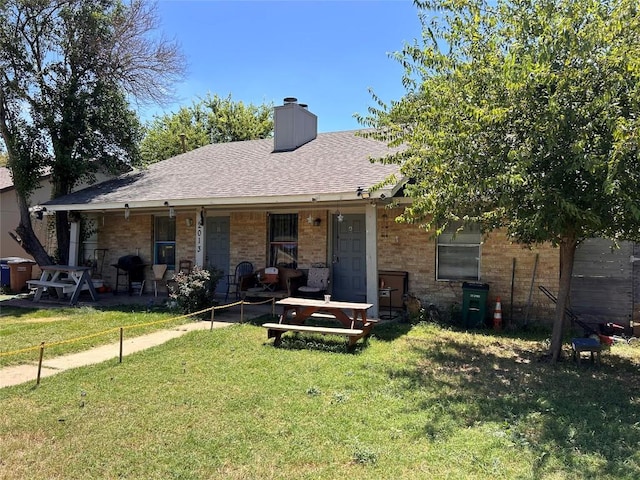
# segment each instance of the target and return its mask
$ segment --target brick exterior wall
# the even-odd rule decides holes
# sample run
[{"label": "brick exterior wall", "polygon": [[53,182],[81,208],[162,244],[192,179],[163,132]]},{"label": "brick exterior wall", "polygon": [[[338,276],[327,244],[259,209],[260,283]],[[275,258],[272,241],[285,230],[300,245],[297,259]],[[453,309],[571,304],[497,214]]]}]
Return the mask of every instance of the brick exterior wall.
[{"label": "brick exterior wall", "polygon": [[[511,278],[514,257],[516,262],[513,293],[513,319],[521,323],[526,314],[536,253],[539,257],[528,317],[531,322],[550,322],[553,315],[553,306],[537,287],[542,284],[554,293],[558,290],[559,251],[547,244],[531,249],[509,242],[503,232],[494,232],[486,237],[481,248],[481,282],[490,285],[488,310],[493,311],[497,295],[501,297],[504,319],[510,314]],[[432,303],[445,313],[462,302],[462,282],[436,281],[436,242],[420,226],[396,223],[394,219],[402,209],[380,209],[378,211],[378,270],[406,270],[409,274],[409,292],[417,296],[425,306]],[[111,265],[124,255],[137,254],[148,264],[153,263],[153,214],[134,214],[127,220],[120,214],[106,214],[104,224],[98,222],[98,247],[109,249],[103,269],[103,279],[107,285],[115,286],[116,270]],[[242,212],[230,213],[230,269],[242,261],[251,261],[256,269],[266,266],[268,255],[268,212]],[[329,262],[329,211],[322,209],[311,209],[299,211],[298,238],[299,269],[307,269],[314,263]],[[187,218],[193,218],[192,211],[176,215],[176,261],[187,259],[195,262],[195,222],[187,226]],[[150,267],[145,270],[147,281],[145,291],[151,291],[153,275]],[[320,225],[308,224],[308,216],[320,219]]]},{"label": "brick exterior wall", "polygon": [[[489,284],[488,302],[490,312],[495,307],[496,297],[501,296],[503,319],[511,312],[511,277],[515,258],[515,270],[513,292],[513,320],[520,323],[525,320],[536,253],[539,254],[528,317],[529,322],[552,322],[554,306],[537,287],[543,285],[553,292],[558,291],[559,250],[547,244],[530,249],[509,241],[504,232],[493,232],[484,238],[481,248],[480,282]],[[394,219],[401,213],[401,209],[379,209],[378,214],[378,270],[406,270],[409,274],[409,292],[419,298],[423,305],[434,304],[443,312],[462,304],[462,282],[436,281],[436,242],[429,233],[415,225],[396,223]]]},{"label": "brick exterior wall", "polygon": [[[150,292],[153,288],[153,274],[152,270],[154,241],[153,233],[154,227],[154,214],[132,214],[128,220],[121,215],[112,214],[104,216],[104,222],[98,220],[98,247],[108,249],[105,259],[103,271],[103,278],[106,284],[114,288],[116,283],[116,269],[110,265],[117,263],[119,258],[125,255],[138,255],[149,267],[145,269],[145,291]],[[191,226],[187,226],[187,218],[194,218],[193,212],[176,214],[176,263],[183,259],[190,260],[195,264],[195,238],[196,228],[194,221]],[[171,274],[169,271],[164,278],[170,278]]]},{"label": "brick exterior wall", "polygon": [[230,258],[230,268],[235,268],[235,265],[243,261],[250,261],[256,270],[266,266],[267,256],[267,246],[268,212],[232,212],[230,219],[230,243],[231,247]]},{"label": "brick exterior wall", "polygon": [[[302,269],[309,269],[313,263],[327,263],[328,259],[329,212],[325,210],[304,210],[299,213],[298,230],[298,267]],[[312,219],[320,219],[320,225],[309,224],[307,220],[310,215]]]}]

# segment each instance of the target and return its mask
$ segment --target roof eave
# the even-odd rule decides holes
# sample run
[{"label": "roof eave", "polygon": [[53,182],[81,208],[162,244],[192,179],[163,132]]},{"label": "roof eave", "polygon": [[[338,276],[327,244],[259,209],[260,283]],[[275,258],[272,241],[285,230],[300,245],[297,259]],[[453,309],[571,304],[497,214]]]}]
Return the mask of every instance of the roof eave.
[{"label": "roof eave", "polygon": [[[31,206],[30,211],[44,211],[48,212],[65,211],[97,211],[122,210],[127,205],[131,208],[149,208],[154,209],[167,207],[166,202],[173,207],[207,207],[211,206],[232,208],[236,207],[245,208],[249,206],[266,207],[273,205],[292,204],[302,205],[307,204],[353,201],[363,200],[357,196],[357,191],[341,192],[306,194],[265,196],[226,197],[152,200],[140,201],[115,202],[76,204],[62,204],[48,203],[44,205]],[[390,197],[398,190],[394,187],[382,189],[372,192],[370,199],[376,199]]]}]

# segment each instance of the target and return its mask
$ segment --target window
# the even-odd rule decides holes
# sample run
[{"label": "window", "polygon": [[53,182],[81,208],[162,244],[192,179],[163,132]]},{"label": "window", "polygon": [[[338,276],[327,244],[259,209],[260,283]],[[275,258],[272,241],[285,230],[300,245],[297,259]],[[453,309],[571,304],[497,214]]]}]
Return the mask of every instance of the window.
[{"label": "window", "polygon": [[291,268],[297,268],[298,232],[298,214],[271,214],[269,226],[269,242],[270,246],[269,259],[269,266],[275,266]]},{"label": "window", "polygon": [[451,225],[437,238],[437,255],[436,262],[437,280],[469,280],[476,281],[480,279],[480,259],[481,233],[478,225],[469,225],[457,233],[456,230],[461,226],[457,224]]},{"label": "window", "polygon": [[175,270],[176,228],[175,218],[155,216],[154,241],[154,264],[168,264],[168,269]]}]

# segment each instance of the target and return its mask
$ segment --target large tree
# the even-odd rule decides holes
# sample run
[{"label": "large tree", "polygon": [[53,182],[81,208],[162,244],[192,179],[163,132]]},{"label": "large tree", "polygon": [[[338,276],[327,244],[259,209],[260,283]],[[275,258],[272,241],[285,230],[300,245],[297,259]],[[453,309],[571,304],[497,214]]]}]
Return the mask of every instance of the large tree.
[{"label": "large tree", "polygon": [[155,117],[147,126],[144,138],[141,144],[142,157],[146,163],[154,163],[207,144],[267,138],[273,133],[273,121],[272,117],[273,105],[269,104],[256,105],[233,101],[230,93],[226,98],[209,94],[204,98],[199,100],[189,107],[181,107],[177,112]]},{"label": "large tree", "polygon": [[560,283],[550,352],[555,362],[561,353],[565,308],[568,304],[574,255],[580,240],[601,235],[615,240],[640,238],[640,17],[637,0],[415,0],[423,23],[423,41],[409,44],[394,56],[405,66],[406,97],[387,106],[380,101],[361,122],[378,128],[377,136],[397,145],[405,144],[407,150],[383,161],[400,163],[403,174],[412,179],[406,190],[413,200],[400,219],[420,223],[437,233],[450,222],[477,222],[487,231],[504,227],[512,239],[525,244],[550,242],[560,248]]},{"label": "large tree", "polygon": [[[42,265],[52,261],[33,232],[29,211],[30,196],[38,186],[41,175],[50,172],[54,197],[66,194],[83,181],[91,182],[98,168],[116,169],[124,164],[134,164],[140,159],[137,148],[141,135],[141,125],[128,103],[133,99],[141,101],[161,101],[168,98],[169,87],[183,72],[183,60],[175,43],[152,35],[158,24],[155,7],[142,0],[133,0],[127,3],[117,0],[0,0],[0,137],[4,143],[18,199],[20,222],[16,229],[17,237],[24,249]],[[65,211],[56,213],[56,231],[60,261],[65,262],[68,254],[69,240],[68,217]]]}]

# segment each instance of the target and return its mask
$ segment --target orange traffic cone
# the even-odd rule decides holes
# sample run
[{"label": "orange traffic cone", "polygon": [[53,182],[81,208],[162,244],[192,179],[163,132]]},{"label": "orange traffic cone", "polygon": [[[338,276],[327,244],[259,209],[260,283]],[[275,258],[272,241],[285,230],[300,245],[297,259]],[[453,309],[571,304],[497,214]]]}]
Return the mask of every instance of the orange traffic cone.
[{"label": "orange traffic cone", "polygon": [[497,297],[496,301],[496,305],[493,318],[493,326],[494,330],[500,330],[502,327],[502,318],[501,301],[500,297]]}]

